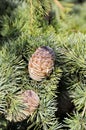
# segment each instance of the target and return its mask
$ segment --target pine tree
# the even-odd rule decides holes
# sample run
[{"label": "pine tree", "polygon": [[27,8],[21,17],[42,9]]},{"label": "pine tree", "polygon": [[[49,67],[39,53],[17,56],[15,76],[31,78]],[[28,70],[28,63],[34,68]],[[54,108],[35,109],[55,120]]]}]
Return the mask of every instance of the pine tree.
[{"label": "pine tree", "polygon": [[[86,130],[86,94],[85,90],[86,82],[86,36],[85,34],[86,30],[86,26],[85,22],[86,18],[86,15],[82,9],[86,10],[86,4],[75,6],[69,3],[61,2],[55,0],[51,1],[31,0],[4,0],[6,1],[1,0],[0,3],[0,129],[3,130],[62,130],[66,129],[73,130]],[[44,78],[42,81],[36,81],[31,78],[28,70],[28,66],[30,59],[38,47],[45,47],[47,46],[53,49],[53,51],[55,54],[54,68],[49,76]]]}]

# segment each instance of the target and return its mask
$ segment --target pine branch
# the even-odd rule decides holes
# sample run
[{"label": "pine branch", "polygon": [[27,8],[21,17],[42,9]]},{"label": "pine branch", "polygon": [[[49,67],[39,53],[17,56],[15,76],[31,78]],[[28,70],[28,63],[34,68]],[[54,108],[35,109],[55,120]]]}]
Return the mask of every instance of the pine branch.
[{"label": "pine branch", "polygon": [[65,123],[67,123],[69,128],[69,129],[74,130],[78,129],[79,130],[85,130],[86,128],[86,119],[85,121],[86,117],[83,118],[81,114],[77,113],[74,113],[74,116],[69,116],[69,120],[68,118],[66,118]]},{"label": "pine branch", "polygon": [[62,5],[58,0],[54,0],[54,1],[60,9],[64,11],[64,7]]},{"label": "pine branch", "polygon": [[72,95],[73,101],[76,107],[77,111],[83,110],[82,111],[82,116],[84,114],[85,110],[85,102],[86,98],[85,94],[86,96],[85,87],[86,85],[81,83],[76,85],[76,89],[74,89],[74,92],[73,90]]},{"label": "pine branch", "polygon": [[[29,59],[37,47],[45,45],[48,46],[50,46],[55,49],[54,46],[55,42],[53,38],[53,35],[43,35],[39,37],[32,37],[28,38],[27,43],[26,45],[26,39],[23,39],[23,37],[15,41],[16,42],[10,41],[9,43],[5,43],[5,46],[3,46],[1,52],[0,50],[1,55],[0,56],[1,62],[0,67],[2,71],[0,72],[1,74],[1,79],[2,83],[1,86],[2,90],[5,90],[6,88],[5,95],[5,99],[6,105],[5,112],[5,116],[7,120],[14,121],[14,123],[17,119],[21,119],[26,116],[23,110],[26,106],[22,103],[22,101],[17,94],[18,91],[27,89],[35,91],[39,96],[40,98],[40,105],[38,109],[30,116],[31,115],[27,115],[28,123],[28,129],[33,126],[34,126],[34,130],[37,128],[38,129],[56,129],[61,127],[58,122],[55,116],[56,106],[56,99],[55,101],[56,96],[55,92],[57,88],[57,85],[59,82],[62,71],[56,64],[55,69],[49,78],[44,80],[43,81],[38,83],[30,78],[28,73],[27,66],[27,62],[23,62],[25,61],[22,58],[22,54],[28,61]],[[21,40],[22,38],[23,42],[22,44]],[[5,73],[3,73],[4,71],[5,69]],[[3,80],[5,79],[5,83]],[[48,92],[49,94],[49,95],[47,94]]]},{"label": "pine branch", "polygon": [[[14,122],[18,119],[22,119],[23,117],[27,118],[28,122],[25,129],[31,130],[29,129],[38,130],[42,129],[45,130],[55,130],[60,129],[61,125],[59,125],[58,120],[55,115],[56,110],[57,110],[56,106],[57,102],[56,100],[57,96],[56,94],[58,85],[69,89],[70,93],[72,96],[73,100],[72,100],[76,108],[76,113],[71,117],[69,116],[66,120],[67,126],[72,130],[82,130],[86,129],[86,113],[85,115],[86,107],[86,94],[85,90],[86,82],[86,59],[85,55],[86,49],[86,35],[81,33],[74,34],[78,31],[78,29],[85,33],[85,13],[81,18],[75,16],[71,18],[69,16],[59,22],[58,19],[56,21],[54,18],[59,15],[58,10],[56,15],[52,16],[51,20],[50,25],[46,24],[45,17],[50,11],[56,13],[59,7],[62,11],[64,8],[57,0],[51,1],[35,1],[31,0],[27,2],[25,1],[21,2],[17,0],[18,1],[10,0],[6,0],[12,2],[13,9],[7,9],[3,16],[2,16],[0,12],[0,25],[1,29],[0,33],[0,37],[3,37],[3,43],[1,39],[2,44],[6,45],[0,48],[0,113],[4,115],[9,120]],[[54,50],[56,55],[55,62],[55,67],[51,75],[47,78],[40,82],[35,81],[30,78],[28,71],[28,62],[31,56],[34,52],[39,46],[50,46]],[[19,97],[18,92],[27,90],[29,89],[35,91],[38,95],[40,99],[40,104],[36,111],[33,114],[25,116],[24,109],[27,106],[22,103],[22,99]],[[16,129],[20,129],[22,121],[18,124],[16,123]],[[52,10],[53,5],[56,5],[56,10]],[[59,84],[60,79],[61,81],[63,84]],[[56,34],[56,29],[57,29],[58,34]],[[10,40],[11,38],[10,42],[5,42]],[[30,27],[33,31],[31,32]],[[8,10],[12,10],[12,12],[10,11]],[[18,4],[17,6],[16,1]],[[70,35],[68,34],[73,33]]]}]

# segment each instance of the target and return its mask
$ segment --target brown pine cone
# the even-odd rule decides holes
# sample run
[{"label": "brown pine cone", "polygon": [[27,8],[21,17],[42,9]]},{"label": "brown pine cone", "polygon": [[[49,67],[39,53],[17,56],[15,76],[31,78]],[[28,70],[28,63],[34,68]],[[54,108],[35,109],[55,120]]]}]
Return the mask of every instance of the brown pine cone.
[{"label": "brown pine cone", "polygon": [[55,55],[53,51],[50,47],[46,46],[42,46],[44,47],[39,47],[34,53],[30,59],[29,62],[28,67],[29,73],[31,78],[37,81],[40,81],[44,78],[48,76],[49,76],[52,71],[54,67],[54,65]]},{"label": "brown pine cone", "polygon": [[24,104],[26,104],[27,108],[26,112],[28,112],[30,116],[35,110],[36,110],[39,104],[39,97],[38,96],[34,91],[30,90],[27,90],[23,93],[22,94]]},{"label": "brown pine cone", "polygon": [[37,94],[32,90],[26,90],[25,92],[19,93],[15,98],[14,96],[14,101],[12,101],[12,102],[9,109],[8,110],[8,114],[7,112],[6,118],[7,120],[15,122],[19,122],[22,121],[28,117],[33,114],[33,113],[37,108],[39,104],[39,98]]}]

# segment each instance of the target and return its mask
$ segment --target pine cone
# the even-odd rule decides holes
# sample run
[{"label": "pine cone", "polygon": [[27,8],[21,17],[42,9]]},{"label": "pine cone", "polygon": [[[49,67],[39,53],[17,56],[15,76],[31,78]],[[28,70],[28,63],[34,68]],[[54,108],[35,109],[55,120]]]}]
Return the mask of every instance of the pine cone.
[{"label": "pine cone", "polygon": [[[30,90],[26,90],[25,92],[21,93],[19,93],[15,98],[14,96],[14,101],[15,103],[12,102],[11,107],[10,107],[6,116],[6,119],[10,121],[17,122],[18,122],[22,121],[28,117],[33,114],[33,113],[37,108],[39,104],[39,97],[38,96],[34,91]],[[12,105],[15,104],[14,106]]]},{"label": "pine cone", "polygon": [[40,81],[44,78],[48,76],[49,76],[52,71],[54,67],[54,65],[55,55],[53,51],[50,47],[46,46],[42,46],[44,47],[39,47],[32,56],[29,61],[28,67],[29,73],[31,78],[37,81]]},{"label": "pine cone", "polygon": [[38,96],[34,91],[30,90],[26,90],[22,95],[24,104],[25,104],[29,107],[26,108],[29,108],[25,111],[27,112],[27,110],[30,115],[37,109],[37,108],[39,104],[39,97]]}]

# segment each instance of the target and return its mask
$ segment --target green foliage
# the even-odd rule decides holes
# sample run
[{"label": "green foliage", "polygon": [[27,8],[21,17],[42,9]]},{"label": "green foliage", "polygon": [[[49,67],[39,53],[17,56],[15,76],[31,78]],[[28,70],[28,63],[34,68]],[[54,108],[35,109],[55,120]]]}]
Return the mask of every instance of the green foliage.
[{"label": "green foliage", "polygon": [[[57,66],[55,66],[55,69],[51,76],[47,79],[43,80],[44,81],[37,83],[39,82],[34,81],[29,77],[27,67],[27,62],[31,56],[31,55],[35,50],[38,46],[45,45],[54,47],[54,41],[52,37],[47,36],[41,36],[39,37],[38,38],[36,37],[28,38],[28,40],[22,44],[22,43],[18,44],[12,41],[9,41],[9,43],[5,43],[5,44],[0,52],[1,62],[0,66],[1,70],[0,72],[1,78],[0,76],[1,81],[0,82],[1,82],[0,86],[2,91],[1,93],[1,95],[3,91],[4,93],[3,97],[1,96],[0,100],[1,102],[0,110],[6,118],[10,120],[10,121],[15,120],[17,119],[15,118],[23,118],[21,117],[17,117],[22,110],[21,110],[24,106],[25,105],[21,104],[21,100],[19,100],[17,96],[18,92],[22,90],[29,89],[36,91],[38,94],[40,98],[40,105],[38,109],[34,114],[29,117],[28,118],[28,126],[27,128],[28,130],[34,127],[34,130],[37,129],[44,129],[42,130],[49,129],[56,129],[59,127],[57,119],[55,117],[55,113],[56,109],[55,106],[56,102],[55,97],[56,99],[55,90],[57,89],[57,85],[59,81],[62,72],[61,69]],[[4,106],[3,99],[5,103],[5,105]],[[29,49],[32,48],[32,50]],[[49,95],[47,94],[48,92],[49,94]],[[31,126],[30,124],[31,121]],[[41,38],[41,42],[40,40]]]},{"label": "green foliage", "polygon": [[76,129],[81,130],[85,130],[86,128],[86,117],[83,118],[81,115],[82,114],[76,113],[74,113],[74,116],[69,118],[70,119],[66,119],[66,123],[68,124],[69,128],[69,129],[74,130]]},{"label": "green foliage", "polygon": [[[85,130],[86,114],[86,95],[85,89],[86,85],[86,53],[85,55],[86,49],[86,35],[79,32],[80,33],[71,34],[68,38],[67,36],[63,38],[63,40],[59,38],[59,42],[57,50],[57,54],[58,58],[57,57],[57,62],[61,68],[63,72],[63,74],[60,83],[61,83],[60,86],[61,87],[63,88],[62,92],[64,89],[64,88],[68,90],[72,99],[72,101],[75,107],[75,111],[79,113],[81,120],[85,120],[82,122],[79,121],[79,116],[78,116],[74,114],[71,118],[69,115],[67,119],[66,117],[66,123],[67,123],[69,128],[72,130],[78,129]],[[73,125],[74,122],[77,125]],[[57,36],[59,37],[59,35]]]},{"label": "green foliage", "polygon": [[[8,130],[10,126],[10,130],[54,130],[60,129],[81,130],[86,130],[86,91],[85,93],[86,87],[86,37],[85,32],[86,34],[86,23],[85,25],[86,17],[86,3],[80,5],[76,5],[68,4],[62,1],[62,5],[64,6],[65,12],[60,9],[55,3],[51,1],[31,0],[7,0],[3,1],[0,1],[0,130]],[[35,81],[30,78],[28,72],[28,62],[31,56],[34,52],[39,46],[49,46],[54,49],[55,55],[55,66],[54,70],[51,75],[47,78],[40,82]],[[22,118],[20,114],[21,113],[25,114],[22,111],[25,106],[23,105],[21,100],[18,96],[18,93],[29,89],[35,91],[38,95],[40,99],[40,104],[37,110],[30,116],[29,115],[25,121],[13,123],[15,122],[17,118]],[[62,101],[64,102],[66,98],[70,97],[70,101],[74,104],[74,110],[73,114],[69,113],[68,117],[63,117],[64,121],[63,120],[63,125],[58,122],[58,118],[55,114],[57,110],[57,105],[59,97],[58,91],[56,91],[60,89],[60,96],[62,93]],[[66,9],[68,8],[70,8],[68,12]],[[66,96],[67,92],[69,95]]]},{"label": "green foliage", "polygon": [[72,98],[73,96],[73,101],[76,106],[77,110],[79,111],[84,109],[85,106],[86,108],[86,93],[85,88],[86,90],[86,84],[78,83],[80,84],[76,84],[76,88],[74,93],[73,91]]}]

